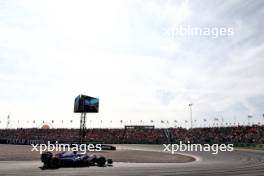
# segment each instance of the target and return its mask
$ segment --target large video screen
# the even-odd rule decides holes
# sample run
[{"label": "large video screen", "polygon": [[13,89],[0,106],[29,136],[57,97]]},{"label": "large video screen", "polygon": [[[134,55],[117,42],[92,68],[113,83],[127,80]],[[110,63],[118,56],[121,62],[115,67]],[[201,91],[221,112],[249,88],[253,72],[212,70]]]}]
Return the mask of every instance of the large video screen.
[{"label": "large video screen", "polygon": [[82,112],[89,113],[97,113],[99,110],[99,99],[97,98],[92,97],[84,95],[80,95],[75,98],[74,111],[76,113],[84,113]]}]

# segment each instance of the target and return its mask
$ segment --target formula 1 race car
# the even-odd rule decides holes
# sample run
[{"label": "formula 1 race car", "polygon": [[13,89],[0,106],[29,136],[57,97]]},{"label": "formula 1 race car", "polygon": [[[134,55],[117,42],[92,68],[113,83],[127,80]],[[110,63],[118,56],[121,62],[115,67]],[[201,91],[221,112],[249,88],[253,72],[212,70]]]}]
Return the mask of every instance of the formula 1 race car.
[{"label": "formula 1 race car", "polygon": [[75,152],[62,152],[54,155],[50,152],[46,152],[41,154],[41,160],[44,164],[43,168],[47,168],[56,169],[62,167],[82,167],[97,166],[99,167],[112,166],[113,162],[112,159],[106,159],[105,157],[101,156],[92,155],[82,154]]}]

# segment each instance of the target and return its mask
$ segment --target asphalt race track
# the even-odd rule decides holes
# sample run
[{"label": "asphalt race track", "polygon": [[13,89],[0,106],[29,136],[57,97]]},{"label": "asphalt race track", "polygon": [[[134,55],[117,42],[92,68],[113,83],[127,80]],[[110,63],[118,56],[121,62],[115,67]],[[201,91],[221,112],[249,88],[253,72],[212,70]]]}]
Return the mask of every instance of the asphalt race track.
[{"label": "asphalt race track", "polygon": [[[122,162],[114,163],[114,167],[107,167],[101,168],[97,167],[79,168],[62,168],[54,170],[41,170],[42,163],[39,161],[0,161],[0,175],[58,175],[62,176],[67,175],[85,175],[100,176],[104,175],[111,176],[126,175],[143,176],[149,175],[153,176],[186,175],[193,175],[195,176],[200,175],[205,176],[210,175],[230,175],[235,176],[233,175],[264,176],[264,151],[239,150],[232,152],[222,152],[216,155],[205,152],[195,152],[183,153],[196,158],[196,161],[185,163],[126,163]],[[118,150],[143,151],[162,152],[162,146],[158,145],[117,145]]]}]

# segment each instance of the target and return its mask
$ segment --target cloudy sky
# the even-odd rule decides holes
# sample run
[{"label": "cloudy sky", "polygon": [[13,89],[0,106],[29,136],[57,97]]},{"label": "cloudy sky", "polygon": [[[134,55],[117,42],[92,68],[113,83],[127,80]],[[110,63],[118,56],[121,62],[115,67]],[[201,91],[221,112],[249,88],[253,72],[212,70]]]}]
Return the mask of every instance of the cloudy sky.
[{"label": "cloudy sky", "polygon": [[[212,1],[167,1],[111,0],[85,1],[47,0],[43,1],[33,0],[0,0],[0,127],[5,127],[8,113],[11,117],[12,126],[33,126],[32,121],[36,120],[37,127],[43,120],[49,122],[55,120],[53,125],[57,127],[61,126],[61,120],[64,119],[64,127],[68,126],[79,127],[79,114],[73,114],[73,106],[74,98],[79,94],[84,94],[100,98],[100,113],[87,115],[93,126],[99,125],[99,121],[103,120],[103,127],[113,127],[120,126],[121,119],[126,123],[138,124],[141,119],[145,125],[154,120],[159,127],[161,120],[177,120],[181,123],[190,116],[188,103],[193,103],[193,118],[200,122],[205,118],[210,122],[215,118],[224,118],[224,122],[235,121],[247,122],[248,115],[252,115],[254,121],[260,121],[264,112],[264,36],[263,32],[264,2],[259,0],[244,1],[234,0],[224,2],[220,0]],[[227,28],[233,30],[233,36],[220,36],[216,37],[197,35],[168,35],[168,31],[173,31],[183,26],[194,28]],[[68,123],[73,119],[73,124]]]}]

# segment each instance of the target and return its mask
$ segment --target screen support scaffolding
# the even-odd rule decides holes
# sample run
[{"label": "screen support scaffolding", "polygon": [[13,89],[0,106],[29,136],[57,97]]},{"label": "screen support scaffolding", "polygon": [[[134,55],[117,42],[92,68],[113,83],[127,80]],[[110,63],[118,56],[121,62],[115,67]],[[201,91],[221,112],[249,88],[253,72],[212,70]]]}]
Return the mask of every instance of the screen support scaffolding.
[{"label": "screen support scaffolding", "polygon": [[84,141],[85,143],[86,129],[86,113],[81,113],[80,122],[80,135],[79,133],[80,139],[80,143],[81,145]]}]

